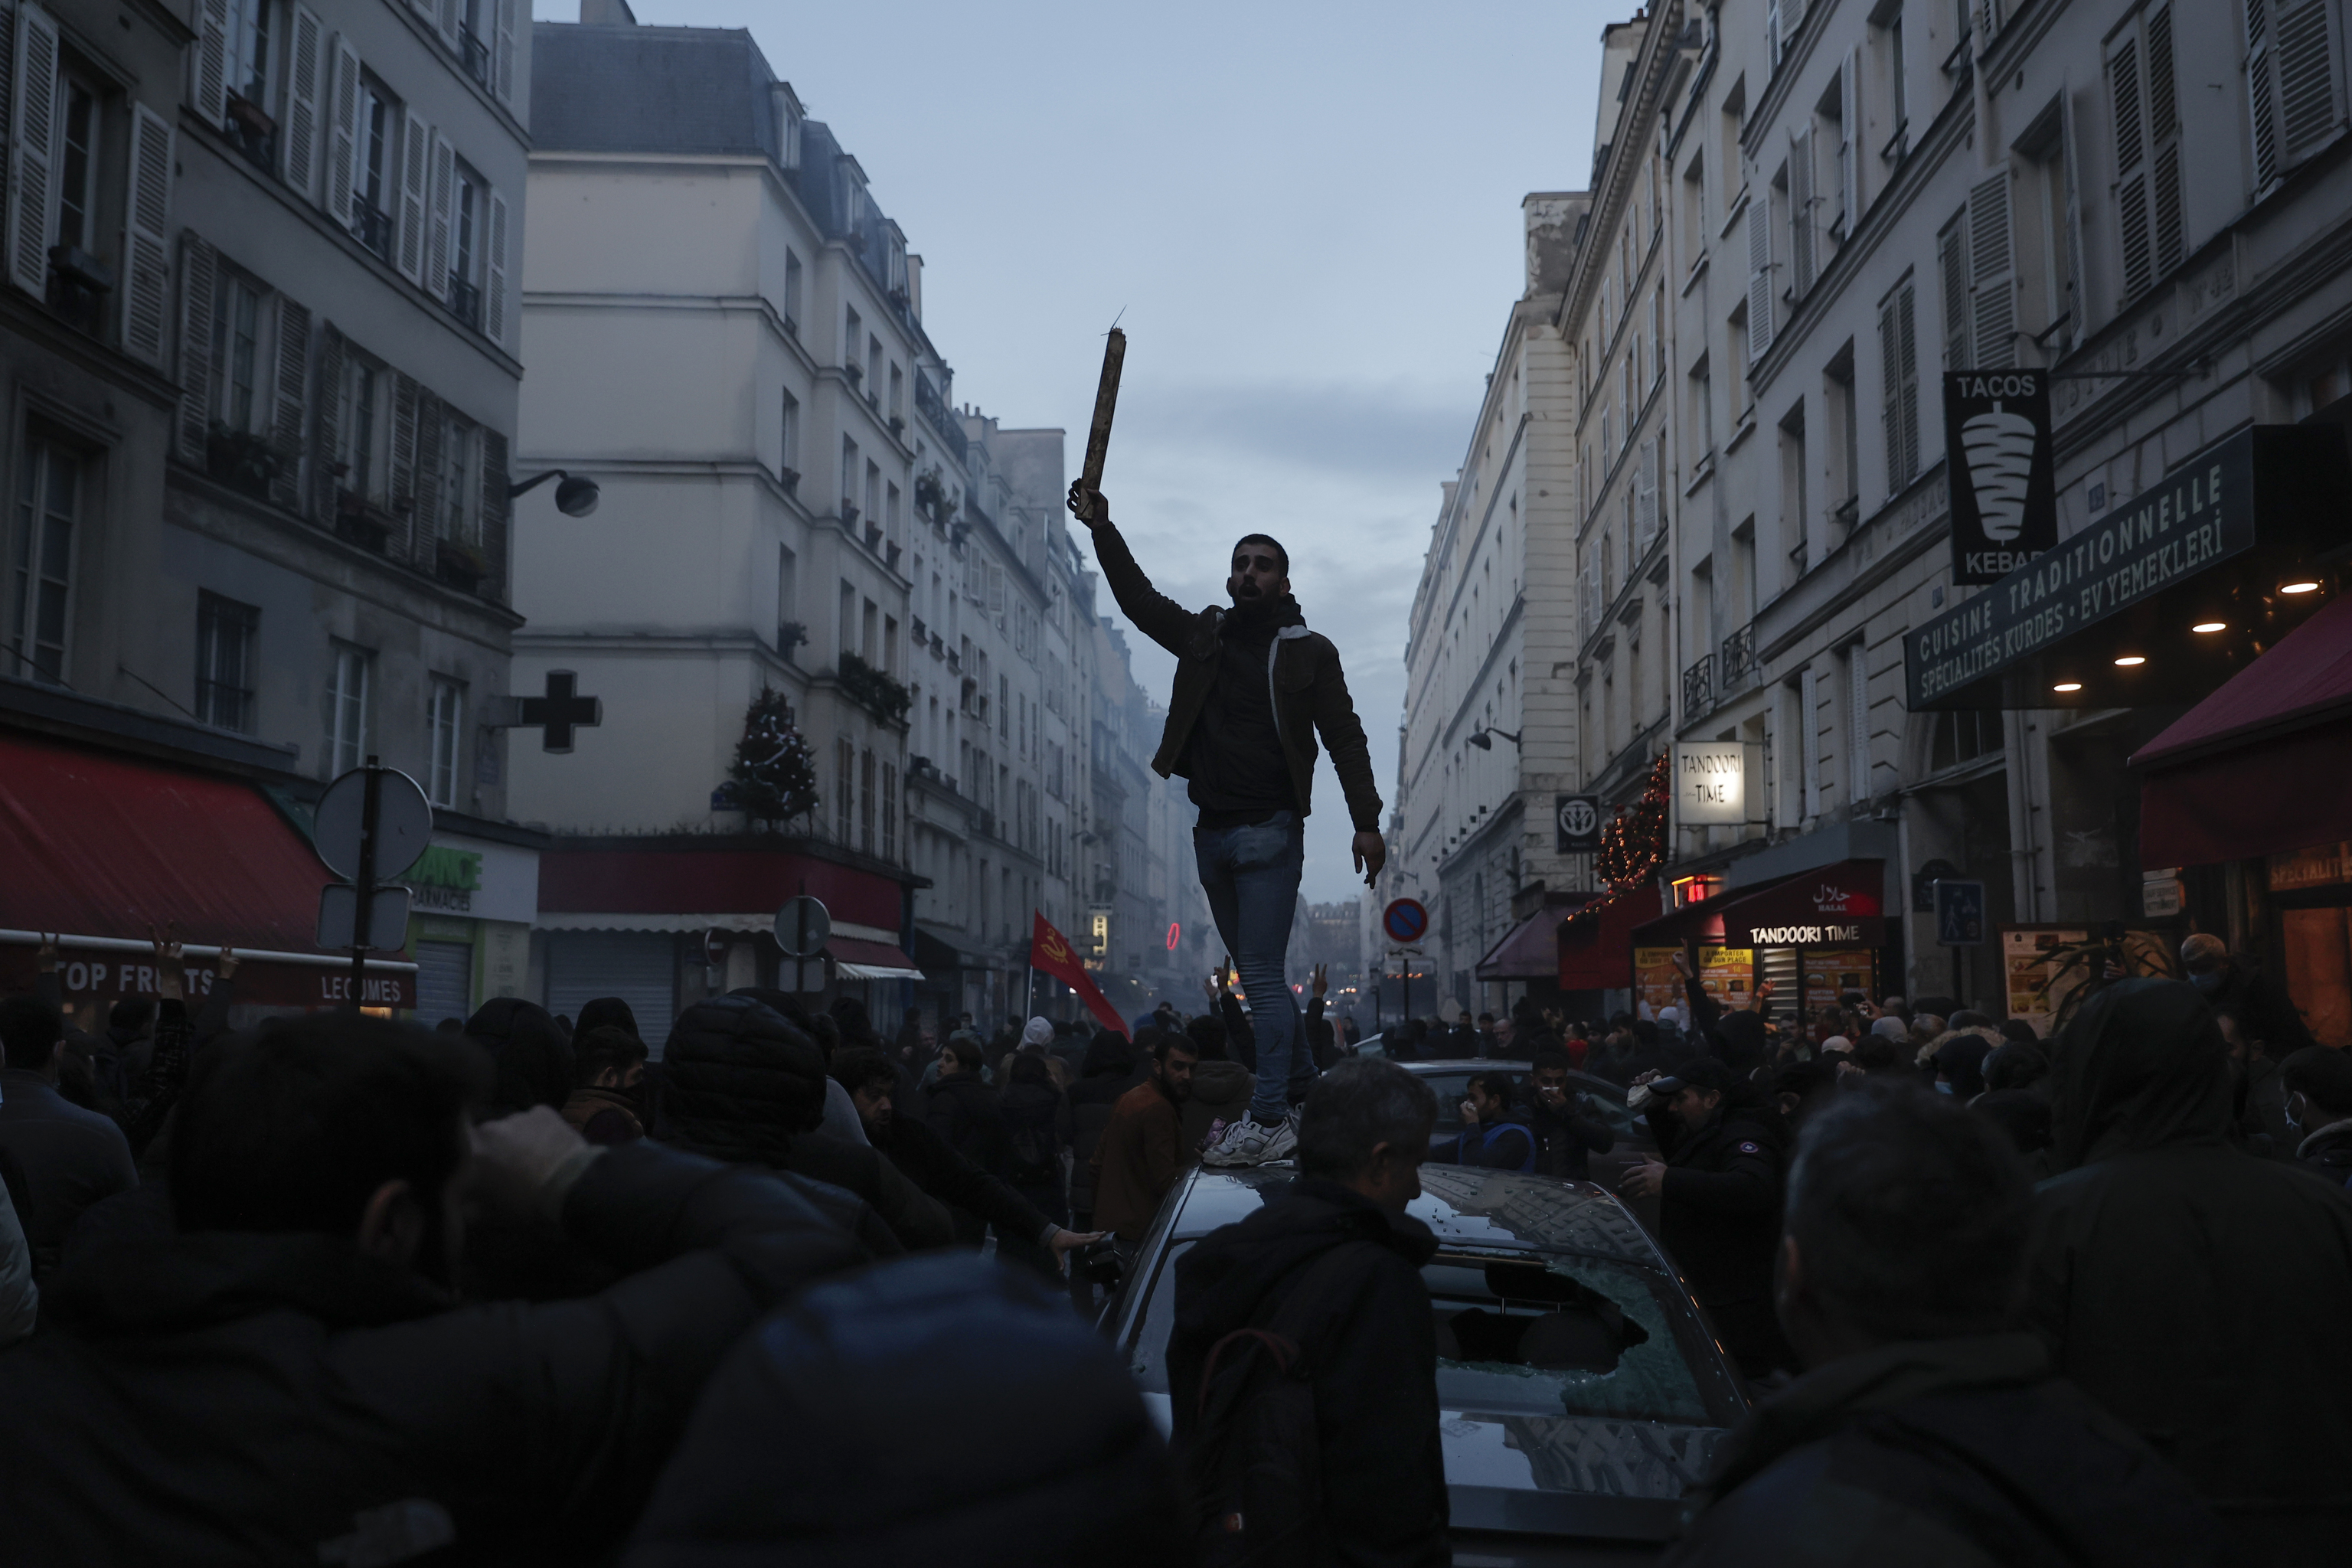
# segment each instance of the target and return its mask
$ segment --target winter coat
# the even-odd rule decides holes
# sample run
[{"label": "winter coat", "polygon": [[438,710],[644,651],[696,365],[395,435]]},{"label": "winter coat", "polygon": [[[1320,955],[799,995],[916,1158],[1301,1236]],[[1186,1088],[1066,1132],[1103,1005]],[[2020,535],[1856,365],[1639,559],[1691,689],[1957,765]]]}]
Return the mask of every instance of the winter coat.
[{"label": "winter coat", "polygon": [[633,1521],[710,1373],[759,1315],[812,1280],[864,1260],[854,1243],[782,1182],[641,1142],[603,1153],[565,1198],[563,1226],[571,1239],[628,1276],[594,1297],[535,1305],[507,1301],[458,1309],[421,1278],[332,1235],[208,1232],[118,1244],[61,1272],[45,1291],[45,1332],[0,1358],[0,1472],[8,1478],[7,1556],[23,1563],[394,1562],[451,1542],[446,1562],[574,1563],[594,1560]]},{"label": "winter coat", "polygon": [[2046,1349],[2029,1333],[1894,1343],[1834,1360],[1761,1402],[1723,1441],[1707,1485],[1685,1504],[1697,1518],[1664,1560],[1668,1567],[1851,1568],[2132,1568],[2230,1562],[2227,1529],[2135,1435],[2053,1373]]},{"label": "winter coat", "polygon": [[1693,1131],[1653,1096],[1645,1114],[1668,1168],[1660,1191],[1660,1240],[1691,1282],[1699,1300],[1709,1306],[1770,1299],[1772,1262],[1778,1247],[1782,1174],[1781,1144],[1777,1130],[1757,1107],[1731,1106],[1720,1110],[1706,1128]]},{"label": "winter coat", "polygon": [[1039,1279],[969,1256],[904,1260],[812,1288],[740,1341],[715,1377],[646,1510],[623,1568],[753,1562],[772,1564],[953,1564],[996,1568],[1105,1563],[1173,1568],[1185,1555],[1160,1440],[1119,1353]]},{"label": "winter coat", "polygon": [[924,1121],[893,1114],[880,1128],[870,1132],[874,1147],[896,1171],[946,1210],[957,1242],[976,1247],[983,1241],[988,1228],[994,1226],[999,1236],[1045,1241],[1055,1227],[1045,1215],[1006,1183],[961,1157]]},{"label": "winter coat", "polygon": [[541,1104],[562,1109],[574,1088],[574,1058],[571,1044],[547,1010],[520,998],[501,996],[488,1000],[468,1019],[464,1032],[491,1054],[496,1067],[493,1114],[514,1114]]},{"label": "winter coat", "polygon": [[565,1120],[590,1142],[607,1146],[630,1142],[644,1136],[640,1104],[625,1091],[592,1087],[574,1089],[562,1110]]},{"label": "winter coat", "polygon": [[1219,1122],[1228,1125],[1246,1115],[1255,1089],[1255,1074],[1232,1060],[1201,1060],[1194,1068],[1189,1098],[1180,1108],[1181,1161],[1187,1165],[1197,1163],[1213,1125]]},{"label": "winter coat", "polygon": [[2284,985],[2273,974],[2234,957],[2224,964],[2221,986],[2204,998],[2214,1010],[2234,1012],[2242,1021],[2242,1036],[2263,1042],[2272,1060],[2282,1062],[2294,1051],[2317,1043]]},{"label": "winter coat", "polygon": [[955,1234],[949,1214],[905,1180],[873,1151],[819,1132],[829,1082],[821,1052],[814,1041],[774,1010],[750,997],[730,994],[696,1003],[678,1017],[668,1037],[658,1135],[670,1143],[728,1163],[760,1164],[845,1189],[869,1206],[886,1231],[861,1230],[861,1239],[877,1254],[950,1245]]},{"label": "winter coat", "polygon": [[950,1147],[978,1167],[1001,1180],[1008,1178],[1012,1163],[1010,1135],[995,1091],[975,1076],[961,1073],[939,1078],[925,1091],[924,1119]]},{"label": "winter coat", "polygon": [[1527,1114],[1538,1142],[1538,1169],[1546,1175],[1576,1180],[1590,1179],[1590,1153],[1612,1152],[1617,1135],[1608,1123],[1591,1113],[1581,1094],[1571,1089],[1557,1112],[1538,1097]]},{"label": "winter coat", "polygon": [[31,1200],[18,1217],[34,1253],[53,1258],[75,1219],[95,1203],[140,1184],[131,1149],[122,1129],[108,1116],[73,1105],[38,1074],[22,1069],[0,1070],[0,1144],[20,1166]]},{"label": "winter coat", "polygon": [[1347,1309],[1300,1340],[1311,1378],[1320,1447],[1328,1560],[1357,1567],[1436,1568],[1446,1563],[1449,1504],[1438,1424],[1434,1320],[1420,1271],[1436,1251],[1436,1238],[1419,1219],[1388,1211],[1339,1184],[1303,1176],[1244,1219],[1208,1234],[1177,1261],[1175,1319],[1165,1354],[1177,1447],[1190,1441],[1208,1354],[1228,1334],[1265,1322],[1306,1268],[1331,1248],[1350,1242],[1372,1242],[1326,1292]]},{"label": "winter coat", "polygon": [[[1275,721],[1300,817],[1309,815],[1318,730],[1328,746],[1351,820],[1360,831],[1378,831],[1382,813],[1368,743],[1348,689],[1338,650],[1328,639],[1298,625],[1283,626],[1269,646],[1267,673]],[[1218,629],[1227,612],[1214,605],[1192,612],[1155,590],[1115,528],[1107,519],[1093,527],[1094,552],[1114,597],[1139,631],[1174,655],[1178,663],[1162,737],[1151,766],[1163,779],[1178,773],[1219,672],[1222,653]]]},{"label": "winter coat", "polygon": [[1183,1165],[1181,1110],[1154,1078],[1137,1085],[1119,1099],[1093,1155],[1094,1197],[1093,1223],[1097,1229],[1114,1231],[1121,1238],[1133,1243],[1142,1240],[1162,1200],[1172,1187]]},{"label": "winter coat", "polygon": [[1126,1055],[1097,1060],[1096,1050],[1090,1049],[1086,1063],[1090,1070],[1066,1092],[1072,1117],[1072,1169],[1069,1199],[1074,1215],[1091,1215],[1095,1195],[1094,1155],[1118,1100],[1141,1080],[1139,1070],[1129,1066]]},{"label": "winter coat", "polygon": [[2072,1021],[2053,1051],[2053,1135],[2057,1174],[2036,1189],[2030,1303],[2033,1323],[2054,1349],[2060,1371],[2139,1434],[2247,1539],[2252,1563],[2341,1562],[2344,1521],[2352,1516],[2352,1407],[2336,1394],[2352,1385],[2352,1194],[2230,1146],[2231,1097],[2226,1049],[2213,1016],[2191,987],[2175,981],[2127,980],[2105,987]]},{"label": "winter coat", "polygon": [[1071,1113],[1063,1093],[1050,1083],[1010,1083],[997,1097],[1000,1113],[1006,1130],[1009,1152],[1007,1180],[1025,1194],[1045,1190],[1059,1197],[1062,1183],[1059,1154],[1070,1145],[1072,1131]]}]

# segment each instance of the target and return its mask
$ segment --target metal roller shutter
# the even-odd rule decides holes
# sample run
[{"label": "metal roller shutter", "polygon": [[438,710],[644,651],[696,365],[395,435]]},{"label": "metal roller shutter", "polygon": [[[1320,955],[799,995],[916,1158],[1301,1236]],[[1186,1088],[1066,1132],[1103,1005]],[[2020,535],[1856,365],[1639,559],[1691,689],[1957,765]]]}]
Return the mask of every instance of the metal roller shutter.
[{"label": "metal roller shutter", "polygon": [[615,931],[560,931],[549,933],[548,1009],[552,1013],[575,1018],[587,1000],[612,995],[627,1001],[654,1058],[658,1059],[675,1016],[676,936],[667,932]]},{"label": "metal roller shutter", "polygon": [[436,1026],[448,1017],[465,1020],[470,1016],[474,948],[472,943],[422,941],[416,943],[417,980],[416,1019],[428,1026]]}]

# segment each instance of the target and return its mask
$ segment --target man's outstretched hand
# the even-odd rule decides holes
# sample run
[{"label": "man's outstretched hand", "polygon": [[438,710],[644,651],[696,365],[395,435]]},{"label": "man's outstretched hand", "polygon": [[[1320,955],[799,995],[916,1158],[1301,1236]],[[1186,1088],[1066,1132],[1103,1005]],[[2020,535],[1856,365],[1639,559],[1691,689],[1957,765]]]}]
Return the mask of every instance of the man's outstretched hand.
[{"label": "man's outstretched hand", "polygon": [[1081,478],[1071,484],[1066,503],[1072,514],[1090,530],[1108,521],[1108,499],[1097,489],[1089,489]]},{"label": "man's outstretched hand", "polygon": [[1385,863],[1385,844],[1381,833],[1367,830],[1356,833],[1350,845],[1355,868],[1364,874],[1366,885],[1370,887]]}]

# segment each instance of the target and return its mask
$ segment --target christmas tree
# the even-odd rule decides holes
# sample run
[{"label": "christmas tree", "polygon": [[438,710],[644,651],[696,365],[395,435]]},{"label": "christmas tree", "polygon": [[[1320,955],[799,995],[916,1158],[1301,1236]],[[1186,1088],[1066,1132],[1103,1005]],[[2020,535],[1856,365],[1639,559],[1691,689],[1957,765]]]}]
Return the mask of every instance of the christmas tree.
[{"label": "christmas tree", "polygon": [[781,821],[813,811],[818,803],[813,750],[794,727],[792,709],[782,694],[765,689],[748,709],[744,732],[737,747],[727,788],[733,804],[754,821]]},{"label": "christmas tree", "polygon": [[1667,859],[1669,823],[1670,752],[1663,752],[1654,760],[1642,795],[1629,813],[1622,811],[1602,830],[1595,864],[1597,878],[1610,891],[1570,912],[1563,923],[1573,923],[1593,917],[1622,897],[1640,888]]}]

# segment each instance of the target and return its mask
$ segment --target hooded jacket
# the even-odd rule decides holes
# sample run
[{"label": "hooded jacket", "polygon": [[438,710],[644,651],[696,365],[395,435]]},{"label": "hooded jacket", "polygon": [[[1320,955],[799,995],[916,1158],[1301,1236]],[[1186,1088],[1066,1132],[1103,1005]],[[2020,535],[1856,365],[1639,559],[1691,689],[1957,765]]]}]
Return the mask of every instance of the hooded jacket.
[{"label": "hooded jacket", "polygon": [[500,996],[486,1001],[466,1024],[465,1034],[489,1051],[496,1068],[493,1114],[513,1114],[542,1104],[562,1110],[574,1088],[574,1059],[571,1044],[547,1010],[520,998]]},{"label": "hooded jacket", "polygon": [[1202,1059],[1193,1068],[1189,1097],[1181,1108],[1181,1160],[1184,1165],[1197,1164],[1213,1125],[1221,1121],[1229,1125],[1245,1113],[1255,1090],[1255,1075],[1237,1062],[1227,1059]]},{"label": "hooded jacket", "polygon": [[2232,1561],[2226,1529],[2170,1469],[2119,1423],[2053,1373],[2047,1351],[2029,1333],[1892,1343],[1831,1362],[1763,1401],[1724,1440],[1707,1485],[1685,1505],[1697,1518],[1664,1562],[1672,1568],[1906,1564],[1906,1568],[2135,1568],[2161,1564],[2220,1564]]},{"label": "hooded jacket", "polygon": [[[1309,813],[1317,732],[1329,749],[1351,820],[1358,831],[1378,831],[1382,807],[1365,736],[1349,696],[1337,649],[1329,640],[1298,624],[1281,626],[1269,646],[1267,675],[1275,722],[1300,817]],[[1138,629],[1177,658],[1178,665],[1161,742],[1150,765],[1161,776],[1185,776],[1185,755],[1218,675],[1223,650],[1218,629],[1228,611],[1215,606],[1191,612],[1155,589],[1107,518],[1092,529],[1097,558],[1116,600]]]},{"label": "hooded jacket", "polygon": [[1380,1207],[1347,1187],[1309,1175],[1274,1194],[1260,1210],[1201,1239],[1178,1261],[1175,1319],[1166,1352],[1175,1438],[1180,1447],[1191,1436],[1208,1353],[1227,1334],[1269,1321],[1286,1294],[1327,1251],[1350,1242],[1370,1242],[1324,1292],[1348,1308],[1301,1339],[1311,1377],[1320,1446],[1330,1560],[1356,1566],[1445,1564],[1449,1505],[1438,1424],[1435,1321],[1420,1270],[1436,1252],[1436,1238],[1420,1220]]},{"label": "hooded jacket", "polygon": [[597,1295],[536,1305],[508,1301],[460,1308],[422,1279],[333,1236],[205,1232],[118,1243],[60,1272],[44,1291],[44,1333],[0,1356],[0,1470],[9,1488],[5,1556],[19,1563],[169,1563],[182,1564],[404,1561],[446,1542],[436,1563],[573,1563],[596,1560],[635,1517],[712,1369],[761,1314],[814,1279],[864,1260],[854,1242],[782,1182],[642,1142],[609,1151],[593,1162],[563,1201],[564,1233],[626,1277]]},{"label": "hooded jacket", "polygon": [[2225,1046],[2212,1014],[2192,988],[2178,982],[2132,979],[2107,986],[2075,1016],[2053,1051],[2054,1175],[2036,1190],[2031,1309],[2063,1373],[2141,1436],[2247,1539],[2254,1563],[2340,1562],[2345,1528],[2352,1517],[2352,1407],[2335,1394],[2352,1384],[2352,1195],[2231,1146],[2231,1089]]}]

